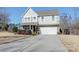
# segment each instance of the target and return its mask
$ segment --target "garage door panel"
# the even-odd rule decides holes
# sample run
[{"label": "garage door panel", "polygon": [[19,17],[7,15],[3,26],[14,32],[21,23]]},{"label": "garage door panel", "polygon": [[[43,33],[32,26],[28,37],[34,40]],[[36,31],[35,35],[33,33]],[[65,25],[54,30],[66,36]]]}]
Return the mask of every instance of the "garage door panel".
[{"label": "garage door panel", "polygon": [[57,34],[57,27],[40,27],[41,34]]}]

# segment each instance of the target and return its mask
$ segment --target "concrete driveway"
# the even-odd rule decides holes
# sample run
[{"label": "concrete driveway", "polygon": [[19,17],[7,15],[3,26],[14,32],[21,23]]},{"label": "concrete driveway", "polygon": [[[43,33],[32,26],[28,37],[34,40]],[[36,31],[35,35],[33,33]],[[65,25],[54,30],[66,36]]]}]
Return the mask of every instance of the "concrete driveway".
[{"label": "concrete driveway", "polygon": [[39,36],[34,36],[29,38],[16,41],[5,44],[0,45],[0,51],[3,52],[67,52],[68,51],[64,46],[60,40],[60,38],[56,35],[37,35]]},{"label": "concrete driveway", "polygon": [[35,52],[67,52],[69,50],[67,50],[65,46],[64,48],[64,46],[60,40],[60,38],[56,35],[40,35],[39,37],[39,41],[38,41],[32,45],[28,48],[25,48],[24,51]]}]

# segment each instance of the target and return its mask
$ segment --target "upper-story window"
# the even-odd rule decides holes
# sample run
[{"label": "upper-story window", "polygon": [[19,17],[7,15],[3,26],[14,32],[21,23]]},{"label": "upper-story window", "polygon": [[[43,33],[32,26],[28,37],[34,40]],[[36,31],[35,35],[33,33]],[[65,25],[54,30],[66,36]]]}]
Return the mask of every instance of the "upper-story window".
[{"label": "upper-story window", "polygon": [[41,21],[43,21],[44,17],[45,16],[41,16]]},{"label": "upper-story window", "polygon": [[25,20],[23,21],[29,21],[30,19],[30,17],[25,17]]},{"label": "upper-story window", "polygon": [[39,18],[41,16],[36,16]]},{"label": "upper-story window", "polygon": [[30,19],[30,17],[27,18]]},{"label": "upper-story window", "polygon": [[33,17],[33,19],[36,19],[36,17]]},{"label": "upper-story window", "polygon": [[25,17],[25,19],[30,19],[30,17]]},{"label": "upper-story window", "polygon": [[25,19],[27,19],[26,17]]},{"label": "upper-story window", "polygon": [[54,16],[52,16],[52,20],[54,21]]},{"label": "upper-story window", "polygon": [[59,21],[60,17],[59,16],[55,16],[55,20],[58,21]]},{"label": "upper-story window", "polygon": [[41,16],[42,19],[44,19],[44,16]]},{"label": "upper-story window", "polygon": [[23,18],[24,23],[25,21],[25,20],[28,18]]}]

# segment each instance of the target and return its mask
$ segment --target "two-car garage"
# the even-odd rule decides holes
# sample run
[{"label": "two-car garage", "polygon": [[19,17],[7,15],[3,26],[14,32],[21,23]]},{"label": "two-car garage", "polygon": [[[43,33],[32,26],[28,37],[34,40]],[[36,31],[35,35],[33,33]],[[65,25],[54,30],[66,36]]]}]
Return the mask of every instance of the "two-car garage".
[{"label": "two-car garage", "polygon": [[57,32],[57,27],[40,27],[41,34],[46,34],[44,35],[49,34],[57,34],[58,30]]}]

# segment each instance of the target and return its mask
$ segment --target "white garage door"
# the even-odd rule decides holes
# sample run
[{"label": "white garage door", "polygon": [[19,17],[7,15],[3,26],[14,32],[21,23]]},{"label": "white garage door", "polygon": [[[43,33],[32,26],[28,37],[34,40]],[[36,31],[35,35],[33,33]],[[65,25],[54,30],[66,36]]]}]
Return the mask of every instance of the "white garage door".
[{"label": "white garage door", "polygon": [[41,34],[57,34],[57,27],[40,27]]}]

